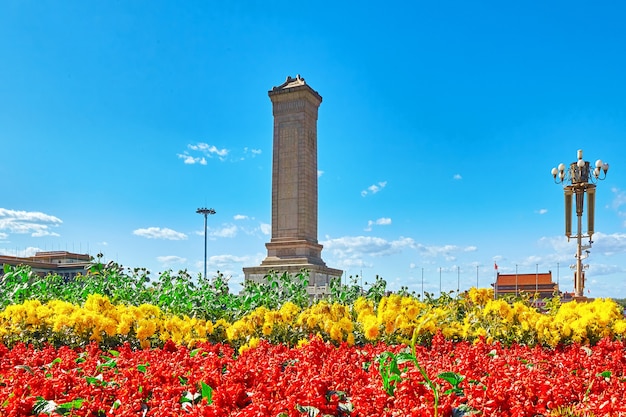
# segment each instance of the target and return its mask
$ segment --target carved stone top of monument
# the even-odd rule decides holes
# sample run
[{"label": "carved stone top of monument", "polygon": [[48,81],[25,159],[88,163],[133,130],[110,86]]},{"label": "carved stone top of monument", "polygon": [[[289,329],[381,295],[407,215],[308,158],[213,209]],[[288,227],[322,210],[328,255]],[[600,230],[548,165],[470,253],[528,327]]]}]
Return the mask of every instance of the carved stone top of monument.
[{"label": "carved stone top of monument", "polygon": [[297,74],[295,78],[288,76],[285,82],[278,86],[273,87],[268,93],[271,96],[284,93],[294,92],[300,90],[308,90],[316,96],[321,103],[322,97],[306,83],[305,79],[298,74]]}]

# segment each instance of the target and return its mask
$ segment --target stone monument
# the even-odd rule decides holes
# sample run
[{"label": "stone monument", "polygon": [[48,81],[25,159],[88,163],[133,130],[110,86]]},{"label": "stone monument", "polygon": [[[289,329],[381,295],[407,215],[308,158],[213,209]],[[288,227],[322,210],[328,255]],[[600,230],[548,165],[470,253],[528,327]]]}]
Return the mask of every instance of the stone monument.
[{"label": "stone monument", "polygon": [[297,273],[304,269],[309,272],[309,293],[313,296],[324,294],[327,290],[331,279],[342,276],[343,271],[327,267],[321,256],[322,246],[317,240],[318,206],[317,135],[318,108],[323,98],[304,81],[298,74],[296,78],[289,77],[282,85],[275,87],[267,93],[272,101],[274,118],[273,139],[271,240],[266,245],[268,253],[260,266],[243,268],[246,281],[262,282],[270,271],[292,273]]}]

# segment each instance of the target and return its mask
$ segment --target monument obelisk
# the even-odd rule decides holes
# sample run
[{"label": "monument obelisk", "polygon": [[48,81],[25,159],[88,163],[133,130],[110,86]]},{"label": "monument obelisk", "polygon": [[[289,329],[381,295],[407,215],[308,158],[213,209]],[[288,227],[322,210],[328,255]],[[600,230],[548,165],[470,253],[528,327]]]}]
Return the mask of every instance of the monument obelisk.
[{"label": "monument obelisk", "polygon": [[266,243],[267,255],[260,266],[243,268],[246,281],[262,282],[270,271],[296,273],[304,269],[308,271],[310,292],[315,293],[318,287],[323,291],[333,277],[341,277],[344,271],[327,267],[321,256],[322,246],[317,239],[318,213],[317,127],[318,110],[323,98],[314,90],[299,75],[295,78],[287,77],[286,81],[268,92],[273,108],[274,123],[273,136],[271,241]]}]

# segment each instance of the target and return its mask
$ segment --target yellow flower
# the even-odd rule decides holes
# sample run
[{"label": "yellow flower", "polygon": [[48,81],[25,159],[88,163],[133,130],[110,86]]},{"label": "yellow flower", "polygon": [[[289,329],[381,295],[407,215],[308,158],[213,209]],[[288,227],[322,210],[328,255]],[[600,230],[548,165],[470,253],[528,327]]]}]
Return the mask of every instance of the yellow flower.
[{"label": "yellow flower", "polygon": [[364,335],[366,339],[372,341],[378,339],[379,335],[380,335],[378,323],[375,317],[370,318],[370,319],[363,323]]},{"label": "yellow flower", "polygon": [[241,354],[246,351],[250,349],[253,349],[257,347],[261,339],[254,337],[250,339],[248,343],[241,346],[238,350],[239,354]]},{"label": "yellow flower", "polygon": [[156,330],[156,323],[152,320],[141,320],[138,324],[138,329],[137,327],[136,335],[139,340],[145,340],[151,337],[155,334]]},{"label": "yellow flower", "polygon": [[291,302],[285,302],[281,307],[279,311],[283,321],[287,323],[291,323],[300,311],[300,308]]}]

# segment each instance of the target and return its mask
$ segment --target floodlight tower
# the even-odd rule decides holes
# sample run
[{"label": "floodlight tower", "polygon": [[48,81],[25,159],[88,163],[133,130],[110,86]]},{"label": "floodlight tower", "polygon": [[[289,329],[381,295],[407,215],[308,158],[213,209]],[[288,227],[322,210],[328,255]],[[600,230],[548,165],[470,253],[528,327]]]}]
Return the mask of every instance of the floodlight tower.
[{"label": "floodlight tower", "polygon": [[207,216],[215,214],[217,212],[212,208],[197,208],[196,213],[204,215],[204,274],[203,276],[206,280],[207,274]]},{"label": "floodlight tower", "polygon": [[[590,162],[583,160],[583,150],[577,150],[577,161],[571,163],[567,170],[564,164],[560,163],[557,168],[553,168],[551,172],[556,183],[563,184],[565,200],[565,234],[569,241],[572,235],[572,206],[573,198],[575,194],[575,200],[577,220],[577,232],[575,236],[577,240],[577,245],[574,284],[575,297],[584,297],[584,276],[582,260],[587,257],[592,244],[592,236],[594,232],[595,190],[597,181],[605,179],[610,165],[598,159],[595,164],[595,168],[591,171]],[[587,235],[582,234],[582,218],[585,192],[587,195]],[[582,246],[582,237],[589,238],[589,244]],[[583,258],[583,250],[587,253]]]}]

